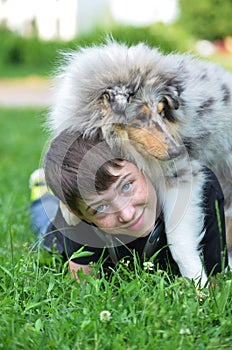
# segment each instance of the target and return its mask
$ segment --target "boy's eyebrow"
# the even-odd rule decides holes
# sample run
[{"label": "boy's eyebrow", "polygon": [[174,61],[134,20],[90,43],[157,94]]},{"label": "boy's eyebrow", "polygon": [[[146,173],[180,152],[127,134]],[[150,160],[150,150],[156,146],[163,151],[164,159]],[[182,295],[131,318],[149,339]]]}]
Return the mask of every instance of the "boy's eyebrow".
[{"label": "boy's eyebrow", "polygon": [[92,210],[93,210],[94,205],[95,207],[99,204],[102,203],[102,200],[100,200],[89,204],[86,208],[86,212],[87,210],[88,212]]},{"label": "boy's eyebrow", "polygon": [[[115,189],[116,191],[122,184],[126,179],[132,175],[131,171],[130,173],[128,173],[121,177],[120,178],[118,182],[116,180],[116,184]],[[99,200],[95,202],[94,201],[87,206],[86,211],[88,211],[92,209],[92,207],[96,207],[98,204],[102,204],[103,200]]]},{"label": "boy's eyebrow", "polygon": [[132,172],[128,173],[121,177],[118,182],[116,180],[116,185],[115,189],[118,189],[121,185],[127,178],[128,177],[129,177],[133,174],[131,173]]}]

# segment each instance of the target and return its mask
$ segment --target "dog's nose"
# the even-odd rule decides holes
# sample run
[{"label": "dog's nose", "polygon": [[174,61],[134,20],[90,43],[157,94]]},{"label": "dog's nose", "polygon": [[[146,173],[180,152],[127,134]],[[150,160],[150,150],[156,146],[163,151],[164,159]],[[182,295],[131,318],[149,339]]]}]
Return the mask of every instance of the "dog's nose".
[{"label": "dog's nose", "polygon": [[170,145],[167,151],[168,155],[169,155],[170,159],[175,158],[179,156],[184,153],[185,147],[182,145],[172,145],[171,147]]}]

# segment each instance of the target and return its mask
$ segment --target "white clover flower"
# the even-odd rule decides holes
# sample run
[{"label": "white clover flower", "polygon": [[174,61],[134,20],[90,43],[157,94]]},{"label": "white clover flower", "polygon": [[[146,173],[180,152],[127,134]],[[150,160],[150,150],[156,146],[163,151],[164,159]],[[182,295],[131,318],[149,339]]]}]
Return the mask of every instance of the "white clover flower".
[{"label": "white clover flower", "polygon": [[101,310],[100,317],[100,321],[106,323],[110,321],[111,317],[111,313],[107,310],[103,310],[102,312]]},{"label": "white clover flower", "polygon": [[154,267],[154,264],[152,262],[148,261],[147,262],[143,262],[143,266],[145,271],[152,271]]},{"label": "white clover flower", "polygon": [[183,335],[187,334],[185,335],[190,335],[191,333],[190,329],[188,328],[183,328],[185,329],[180,329],[179,334]]},{"label": "white clover flower", "polygon": [[196,290],[196,299],[201,302],[202,302],[210,295],[206,292],[204,292],[200,290]]},{"label": "white clover flower", "polygon": [[125,260],[123,257],[120,262],[122,266],[126,267],[127,268],[128,268],[130,264],[130,260]]}]

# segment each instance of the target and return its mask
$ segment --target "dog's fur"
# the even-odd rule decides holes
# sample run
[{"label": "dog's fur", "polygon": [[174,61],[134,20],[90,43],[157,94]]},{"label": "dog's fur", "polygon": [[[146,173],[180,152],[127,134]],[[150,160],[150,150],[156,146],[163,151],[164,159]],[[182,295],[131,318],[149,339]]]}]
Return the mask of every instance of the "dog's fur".
[{"label": "dog's fur", "polygon": [[[81,49],[68,55],[62,72],[57,78],[55,86],[56,99],[48,117],[49,128],[55,136],[65,129],[78,130],[90,136],[100,129],[110,146],[123,148],[126,156],[135,161],[139,167],[148,172],[161,198],[168,242],[174,258],[178,264],[182,275],[195,279],[200,277],[203,285],[206,281],[206,275],[202,267],[199,251],[199,246],[202,236],[203,221],[202,200],[202,189],[205,179],[202,165],[206,165],[214,171],[219,179],[224,192],[227,221],[231,220],[232,212],[232,75],[216,64],[201,61],[189,55],[170,54],[165,56],[157,50],[142,44],[129,47],[112,41],[105,45]],[[231,232],[227,233],[228,251],[232,250]],[[149,137],[154,141],[154,147],[150,146]]]}]

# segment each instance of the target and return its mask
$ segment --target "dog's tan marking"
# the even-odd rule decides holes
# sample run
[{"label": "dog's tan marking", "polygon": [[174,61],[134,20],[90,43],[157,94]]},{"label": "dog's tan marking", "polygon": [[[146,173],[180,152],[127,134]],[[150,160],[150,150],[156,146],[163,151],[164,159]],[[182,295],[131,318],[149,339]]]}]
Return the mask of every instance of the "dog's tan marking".
[{"label": "dog's tan marking", "polygon": [[163,111],[164,109],[164,103],[163,102],[159,102],[157,106],[157,110],[160,115]]},{"label": "dog's tan marking", "polygon": [[146,104],[142,105],[142,106],[139,111],[139,114],[144,115],[148,117],[150,117],[151,113],[151,111],[147,104]]},{"label": "dog's tan marking", "polygon": [[136,148],[136,144],[143,146],[145,151],[149,154],[157,158],[162,159],[166,159],[168,156],[168,145],[163,133],[159,131],[158,131],[156,127],[150,127],[149,129],[145,128],[136,128],[132,126],[126,125],[126,129],[130,140],[135,142],[135,146]]}]

